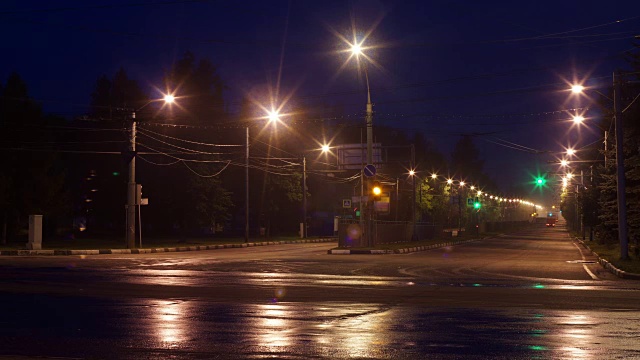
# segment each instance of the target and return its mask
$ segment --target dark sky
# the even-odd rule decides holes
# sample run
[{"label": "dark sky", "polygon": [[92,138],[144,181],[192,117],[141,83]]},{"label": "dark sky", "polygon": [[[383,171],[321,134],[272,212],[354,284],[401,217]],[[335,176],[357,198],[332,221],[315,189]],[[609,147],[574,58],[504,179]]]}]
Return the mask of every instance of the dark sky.
[{"label": "dark sky", "polygon": [[[0,78],[3,82],[12,71],[17,71],[28,83],[31,96],[43,103],[45,110],[71,117],[85,113],[96,78],[104,73],[111,77],[120,66],[150,90],[160,85],[164,71],[187,50],[216,64],[229,89],[226,99],[234,111],[243,94],[256,87],[276,87],[280,68],[280,93],[313,102],[343,105],[347,114],[362,114],[365,104],[364,81],[352,62],[339,71],[349,54],[336,52],[347,47],[336,34],[352,39],[354,28],[359,35],[370,34],[363,46],[375,47],[365,52],[374,62],[368,66],[375,112],[374,124],[386,124],[421,131],[447,154],[462,133],[482,133],[474,139],[486,162],[485,170],[501,183],[528,181],[526,172],[535,172],[535,160],[543,165],[552,155],[533,155],[519,147],[560,152],[569,142],[579,147],[597,140],[587,127],[571,129],[568,109],[590,105],[567,96],[565,81],[587,78],[590,86],[608,87],[613,70],[624,66],[621,55],[632,48],[634,35],[640,35],[640,1],[311,1],[198,1],[178,0],[66,1],[4,0],[0,5],[0,31],[3,35],[0,58]],[[585,117],[596,116],[592,109]]]}]

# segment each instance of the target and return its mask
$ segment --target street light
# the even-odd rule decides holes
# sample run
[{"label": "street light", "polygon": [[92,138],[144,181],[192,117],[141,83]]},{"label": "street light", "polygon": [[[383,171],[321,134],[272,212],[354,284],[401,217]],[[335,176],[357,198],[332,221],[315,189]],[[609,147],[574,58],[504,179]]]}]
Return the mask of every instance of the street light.
[{"label": "street light", "polygon": [[583,116],[579,115],[575,115],[572,120],[573,120],[573,122],[577,124],[581,124],[585,119]]},{"label": "street light", "polygon": [[[365,75],[367,90],[366,118],[367,136],[367,164],[373,164],[372,155],[372,141],[373,137],[372,130],[372,107],[369,80],[367,67],[365,62],[363,66]],[[360,55],[364,55],[362,51],[363,50],[362,43],[353,42],[355,43],[351,45],[351,52],[354,57],[355,55],[358,62]]]},{"label": "street light", "polygon": [[579,84],[575,84],[571,86],[571,90],[574,94],[578,94],[583,92],[584,90],[584,86]]},{"label": "street light", "polygon": [[135,243],[136,227],[136,205],[140,205],[137,201],[139,191],[136,182],[135,164],[136,150],[136,113],[140,111],[151,103],[163,101],[167,104],[173,104],[176,98],[171,94],[167,94],[161,99],[154,99],[150,100],[145,104],[139,108],[131,112],[131,120],[132,118],[130,133],[129,154],[129,176],[127,186],[126,222],[126,245],[128,249],[134,249],[136,245]]},{"label": "street light", "polygon": [[[369,80],[366,63],[363,64],[367,89],[366,117],[365,118],[367,134],[367,165],[372,165],[373,163],[372,149],[373,133],[373,128],[372,124],[373,116]],[[373,204],[372,199],[368,199],[365,215],[366,225],[362,223],[367,229],[363,230],[367,237],[369,243],[371,244],[372,239],[371,222],[370,220],[373,213]],[[363,47],[362,45],[363,41],[359,42],[354,39],[354,43],[351,45],[350,50],[352,54],[351,56],[355,56],[359,65],[360,56],[367,57],[363,52]],[[371,178],[368,181],[367,192],[371,186]],[[363,168],[360,172],[364,172]]]},{"label": "street light", "polygon": [[[622,82],[618,73],[614,72],[613,77],[614,96],[613,103],[615,124],[616,146],[616,166],[618,221],[618,234],[620,245],[621,259],[625,260],[629,258],[628,253],[628,243],[626,205],[625,180],[624,158],[623,147],[623,132],[621,100],[621,86]],[[585,88],[581,85],[572,85],[572,92],[577,93],[583,93]]]},{"label": "street light", "polygon": [[[306,185],[307,181],[306,160],[306,153],[308,152],[303,152],[303,163],[302,161],[303,169],[302,194],[303,194],[303,219],[302,238],[307,238],[307,196]],[[331,147],[327,144],[323,144],[320,149],[323,154],[329,153]]]}]

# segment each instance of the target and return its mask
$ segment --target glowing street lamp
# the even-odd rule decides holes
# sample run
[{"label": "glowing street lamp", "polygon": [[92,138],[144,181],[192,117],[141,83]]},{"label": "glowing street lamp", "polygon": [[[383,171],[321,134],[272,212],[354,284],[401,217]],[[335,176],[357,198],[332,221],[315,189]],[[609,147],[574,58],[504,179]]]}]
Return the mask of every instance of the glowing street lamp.
[{"label": "glowing street lamp", "polygon": [[359,44],[356,43],[351,46],[351,50],[352,54],[356,55],[357,56],[362,54],[362,48],[360,44]]},{"label": "glowing street lamp", "polygon": [[[613,72],[613,78],[614,98],[612,99],[598,92],[602,96],[612,101],[614,117],[616,144],[616,184],[618,215],[618,236],[620,244],[621,259],[625,260],[629,258],[628,251],[627,217],[626,200],[626,193],[623,144],[624,135],[623,134],[623,123],[622,114],[624,111],[621,106],[622,102],[622,86],[623,80],[618,72]],[[572,85],[572,93],[583,93],[584,87],[580,85]]]},{"label": "glowing street lamp", "polygon": [[270,111],[267,116],[269,122],[274,123],[280,121],[279,112],[277,111]]},{"label": "glowing street lamp", "polygon": [[164,96],[164,99],[165,103],[170,104],[174,103],[175,99],[175,96],[172,94],[168,94]]},{"label": "glowing street lamp", "polygon": [[436,180],[438,176],[438,175],[434,173],[435,174],[431,174],[431,178],[434,180]]},{"label": "glowing street lamp", "polygon": [[324,143],[321,147],[321,151],[324,153],[325,153],[329,152],[330,148],[329,145],[325,144]]},{"label": "glowing street lamp", "polygon": [[573,122],[577,124],[581,124],[585,119],[583,116],[579,115],[575,115],[573,118]]},{"label": "glowing street lamp", "polygon": [[575,154],[575,150],[571,148],[569,148],[566,150],[566,154],[570,156],[573,156]]},{"label": "glowing street lamp", "polygon": [[164,101],[165,104],[171,104],[175,102],[175,97],[171,94],[165,94],[162,99],[154,99],[150,100],[145,104],[139,108],[131,112],[131,123],[129,149],[130,156],[129,165],[129,177],[127,185],[126,223],[126,245],[128,249],[134,249],[136,246],[135,240],[136,232],[136,210],[137,200],[138,196],[137,195],[141,186],[136,185],[136,169],[135,165],[136,143],[136,135],[137,131],[136,126],[136,113],[140,111],[151,103]]},{"label": "glowing street lamp", "polygon": [[569,161],[563,159],[562,161],[561,159],[560,165],[564,167],[566,167],[569,163]]},{"label": "glowing street lamp", "polygon": [[575,84],[571,86],[571,89],[572,93],[577,94],[579,94],[583,92],[585,88],[584,87],[584,86],[579,84]]}]

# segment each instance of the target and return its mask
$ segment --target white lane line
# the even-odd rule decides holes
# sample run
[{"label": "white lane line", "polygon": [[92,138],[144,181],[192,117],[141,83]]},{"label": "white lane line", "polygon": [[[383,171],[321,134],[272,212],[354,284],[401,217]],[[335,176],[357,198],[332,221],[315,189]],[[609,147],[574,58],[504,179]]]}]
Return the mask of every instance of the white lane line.
[{"label": "white lane line", "polygon": [[[583,263],[582,265],[584,269],[591,278],[595,280],[599,280],[599,278],[588,269],[587,265]],[[579,251],[582,257],[582,260],[586,260],[586,259],[581,249],[574,241],[573,244]]]},{"label": "white lane line", "polygon": [[590,271],[586,265],[587,264],[582,264],[585,271],[590,275],[592,279],[597,280],[599,280],[599,278],[594,274]]}]

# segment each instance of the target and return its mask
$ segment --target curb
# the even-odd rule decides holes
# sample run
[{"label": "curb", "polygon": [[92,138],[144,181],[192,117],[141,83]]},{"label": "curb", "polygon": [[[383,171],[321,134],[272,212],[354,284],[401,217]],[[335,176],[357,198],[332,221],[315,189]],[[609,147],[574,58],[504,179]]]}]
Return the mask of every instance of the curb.
[{"label": "curb", "polygon": [[165,248],[118,249],[77,250],[4,250],[0,251],[0,256],[44,256],[83,255],[120,254],[143,254],[169,252],[178,252],[197,251],[212,250],[234,248],[242,248],[271,245],[292,244],[333,242],[338,240],[336,237],[323,238],[304,240],[292,240],[274,241],[234,244],[227,244],[205,245]]},{"label": "curb", "polygon": [[404,248],[391,250],[376,250],[374,249],[370,250],[348,249],[350,250],[342,249],[336,249],[328,250],[328,254],[337,255],[364,254],[380,255],[385,254],[396,254],[409,253],[428,250],[450,246],[458,245],[471,242],[482,240],[483,239],[472,239],[455,242],[449,242],[424,246]]},{"label": "curb", "polygon": [[580,238],[575,238],[579,243],[597,257],[598,257],[598,263],[604,268],[613,274],[621,278],[628,279],[640,280],[640,274],[627,272],[623,270],[619,269],[605,259],[601,257],[595,252],[584,242]]}]

